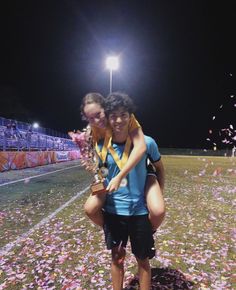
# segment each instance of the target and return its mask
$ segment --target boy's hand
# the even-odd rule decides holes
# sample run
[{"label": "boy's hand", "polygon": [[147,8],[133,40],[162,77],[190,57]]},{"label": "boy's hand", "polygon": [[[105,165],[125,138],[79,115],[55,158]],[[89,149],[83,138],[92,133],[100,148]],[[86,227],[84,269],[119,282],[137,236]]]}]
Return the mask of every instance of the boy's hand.
[{"label": "boy's hand", "polygon": [[111,192],[118,190],[119,186],[120,188],[121,179],[118,174],[116,177],[112,178],[108,185],[106,189],[109,193],[113,193]]}]

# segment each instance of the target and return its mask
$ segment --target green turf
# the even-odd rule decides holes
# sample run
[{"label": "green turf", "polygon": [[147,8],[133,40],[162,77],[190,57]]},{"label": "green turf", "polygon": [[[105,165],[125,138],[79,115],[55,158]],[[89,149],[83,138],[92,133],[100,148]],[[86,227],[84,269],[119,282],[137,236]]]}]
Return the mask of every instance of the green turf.
[{"label": "green turf", "polygon": [[33,179],[26,179],[26,182],[22,182],[11,184],[6,186],[0,187],[0,212],[2,216],[2,222],[0,218],[0,232],[1,230],[0,241],[0,247],[14,240],[18,236],[31,228],[40,221],[62,205],[77,193],[88,185],[90,181],[90,177],[84,170],[79,167],[74,168]]},{"label": "green turf", "polygon": [[[156,257],[151,260],[153,270],[152,289],[235,289],[235,243],[236,233],[234,229],[236,186],[235,179],[235,161],[229,158],[209,157],[211,158],[163,156],[166,173],[165,201],[167,211],[165,221],[155,235],[157,252]],[[84,216],[83,205],[88,195],[88,193],[65,209],[41,228],[35,232],[7,254],[0,258],[0,289],[44,289],[111,289],[111,285],[109,268],[110,258],[109,251],[105,250],[102,231],[96,227]],[[68,175],[63,174],[63,179],[58,180],[54,188],[51,184],[49,192],[42,190],[44,198],[38,198],[41,202],[48,196],[43,206],[39,207],[38,214],[43,211],[44,215],[63,201],[59,196],[71,197],[78,190],[77,186],[83,181],[71,171]],[[127,253],[125,282],[127,289],[138,289],[138,283],[136,277],[136,263],[128,246]],[[7,219],[4,215],[0,221],[1,231],[9,226]],[[34,196],[32,191],[28,191],[29,198],[37,204],[37,198],[40,194]],[[17,225],[16,229],[25,228],[25,224],[15,221]],[[23,204],[24,211],[28,208],[27,203]],[[37,211],[33,205],[29,210]],[[12,233],[15,238],[15,233],[9,232],[9,239]],[[13,214],[16,219],[20,217]]]}]

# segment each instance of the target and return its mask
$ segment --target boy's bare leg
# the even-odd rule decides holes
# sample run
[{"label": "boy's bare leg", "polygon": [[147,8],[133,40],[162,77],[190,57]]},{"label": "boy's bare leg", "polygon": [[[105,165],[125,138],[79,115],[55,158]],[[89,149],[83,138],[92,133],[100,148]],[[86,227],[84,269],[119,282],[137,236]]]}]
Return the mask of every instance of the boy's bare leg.
[{"label": "boy's bare leg", "polygon": [[146,199],[149,212],[149,216],[151,224],[152,224],[153,230],[155,230],[160,226],[163,221],[165,214],[165,208],[163,196],[158,182],[157,181],[155,176],[148,176],[147,178],[145,191],[146,195]]},{"label": "boy's bare leg", "polygon": [[125,255],[126,253],[124,248],[120,248],[120,249],[117,247],[112,249],[112,257],[111,272],[112,278],[113,290],[122,290],[123,288],[124,270],[124,263]]},{"label": "boy's bare leg", "polygon": [[138,289],[143,290],[150,290],[151,284],[151,270],[149,262],[149,259],[147,258],[143,260],[141,260],[136,257],[136,259],[138,263],[139,282],[140,288]]},{"label": "boy's bare leg", "polygon": [[105,201],[105,197],[106,193],[102,194],[92,195],[90,195],[84,205],[84,209],[86,214],[92,222],[99,226],[103,227],[104,221],[103,215],[102,212],[102,208],[104,204]]}]

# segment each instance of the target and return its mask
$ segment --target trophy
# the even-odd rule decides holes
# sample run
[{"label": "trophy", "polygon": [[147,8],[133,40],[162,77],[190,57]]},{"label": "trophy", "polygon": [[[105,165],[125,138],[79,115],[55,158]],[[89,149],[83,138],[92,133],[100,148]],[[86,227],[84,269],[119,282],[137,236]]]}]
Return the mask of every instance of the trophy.
[{"label": "trophy", "polygon": [[93,142],[90,128],[88,127],[80,131],[78,129],[76,133],[72,132],[68,132],[68,134],[80,149],[82,165],[86,168],[85,169],[93,173],[94,175],[93,181],[90,187],[91,190],[93,195],[98,194],[106,193],[106,185],[105,178],[108,174],[108,170],[107,168],[103,166],[104,167],[99,168],[99,158],[96,151],[93,146]]}]

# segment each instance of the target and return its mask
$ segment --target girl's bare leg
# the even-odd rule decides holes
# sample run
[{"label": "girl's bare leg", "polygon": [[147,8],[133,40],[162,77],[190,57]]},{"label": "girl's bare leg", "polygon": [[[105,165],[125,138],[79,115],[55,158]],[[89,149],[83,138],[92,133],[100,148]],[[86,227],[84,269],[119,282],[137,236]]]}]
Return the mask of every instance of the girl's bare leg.
[{"label": "girl's bare leg", "polygon": [[149,217],[154,231],[160,226],[164,218],[165,214],[165,208],[163,196],[158,182],[155,176],[148,175],[147,178],[145,191],[146,195],[147,206],[149,211]]},{"label": "girl's bare leg", "polygon": [[99,226],[103,227],[104,221],[103,215],[102,212],[102,208],[104,204],[105,200],[105,197],[106,193],[102,194],[92,195],[91,194],[84,205],[84,209],[86,214],[92,222]]}]

